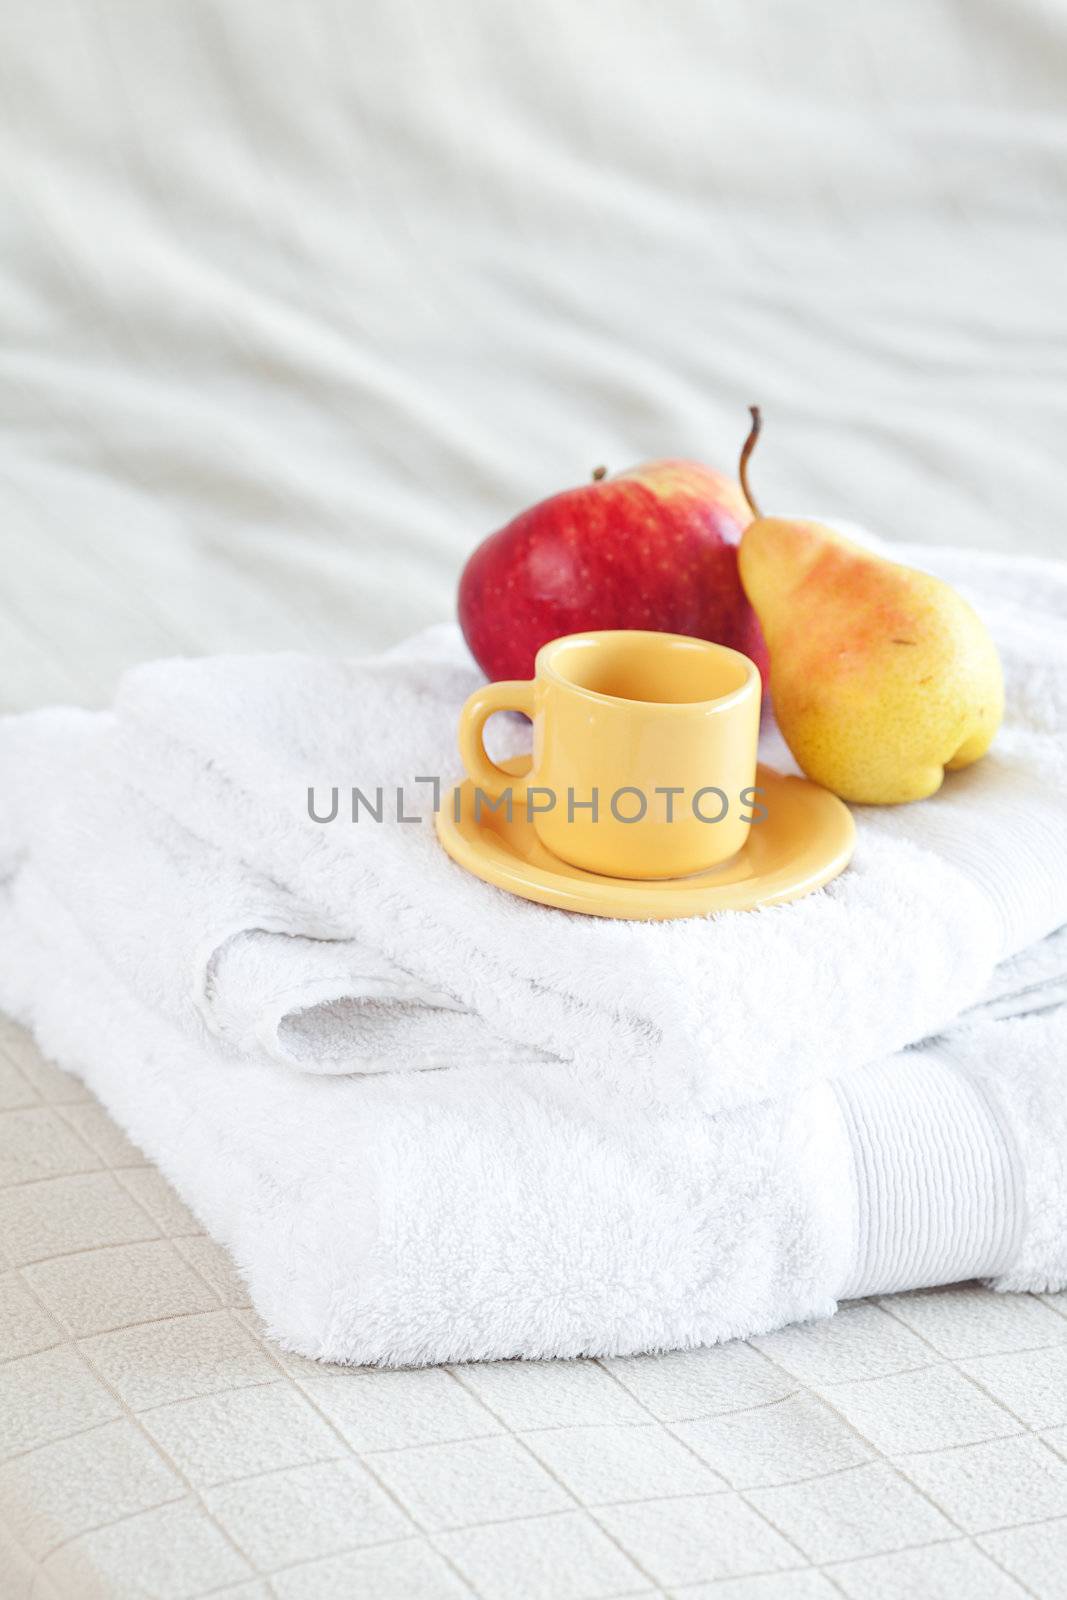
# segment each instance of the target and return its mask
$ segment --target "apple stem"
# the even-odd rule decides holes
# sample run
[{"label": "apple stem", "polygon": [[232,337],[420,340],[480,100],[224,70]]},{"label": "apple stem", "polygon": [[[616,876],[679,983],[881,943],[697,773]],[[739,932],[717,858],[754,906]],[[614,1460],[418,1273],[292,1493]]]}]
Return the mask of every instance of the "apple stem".
[{"label": "apple stem", "polygon": [[599,465],[592,470],[592,481],[599,482],[607,476],[607,467],[603,465]]},{"label": "apple stem", "polygon": [[742,449],[740,458],[739,477],[744,496],[755,518],[759,518],[762,514],[750,490],[747,473],[748,463],[761,432],[761,412],[759,406],[753,405],[749,409],[752,421],[750,430]]}]

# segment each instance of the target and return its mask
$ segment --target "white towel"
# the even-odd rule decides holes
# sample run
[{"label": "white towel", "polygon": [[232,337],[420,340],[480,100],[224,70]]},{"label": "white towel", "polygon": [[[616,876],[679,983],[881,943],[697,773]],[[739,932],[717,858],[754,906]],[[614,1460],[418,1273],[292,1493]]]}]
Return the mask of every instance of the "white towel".
[{"label": "white towel", "polygon": [[[479,1061],[499,1046],[481,1017],[356,939],[281,884],[199,838],[128,783],[112,715],[57,709],[14,718],[0,725],[0,751],[8,777],[0,803],[0,834],[8,860],[29,859],[113,976],[146,1005],[184,1029],[195,1042],[213,1038],[225,1053],[278,1060],[303,1071],[332,1073],[425,1070]],[[550,1060],[533,1043],[510,1047],[511,1060]]]},{"label": "white towel", "polygon": [[[920,806],[860,809],[856,860],[836,883],[792,906],[665,924],[610,923],[532,906],[474,880],[443,856],[430,823],[430,790],[419,777],[456,774],[453,731],[461,700],[478,680],[453,630],[434,629],[403,650],[367,663],[288,656],[157,663],[130,673],[119,690],[114,739],[125,776],[142,795],[291,902],[313,907],[326,926],[466,1014],[478,1014],[493,1034],[570,1062],[579,1074],[651,1103],[676,1104],[681,1095],[710,1110],[778,1093],[891,1052],[948,1024],[981,994],[995,967],[1067,920],[1067,567],[1030,562],[1023,573],[1009,560],[914,548],[905,554],[968,588],[986,616],[1004,655],[1008,694],[1007,720],[992,753]],[[331,789],[404,790],[406,812],[417,824],[337,821],[315,824],[305,809],[309,785],[324,799]],[[325,1062],[332,1021],[320,1013],[321,1032],[305,1053]],[[781,766],[788,758],[772,727],[765,737],[765,755]],[[334,964],[337,950],[320,950],[311,956]]]},{"label": "white towel", "polygon": [[[15,719],[3,731],[9,770],[7,839],[15,840],[111,971],[137,998],[201,1040],[211,1036],[225,1053],[277,1060],[304,1071],[332,1073],[424,1070],[479,1062],[500,1052],[502,1043],[481,1017],[418,980],[369,945],[353,940],[282,886],[196,837],[127,782],[112,717],[58,709]],[[964,1015],[972,1020],[1046,1007],[1067,995],[1067,934],[1065,929],[1001,964],[981,999]],[[511,1044],[509,1061],[554,1059],[534,1045]]]},{"label": "white towel", "polygon": [[713,1343],[832,1312],[839,1297],[975,1276],[992,1277],[1000,1287],[1046,1289],[1067,1285],[1067,1099],[1063,1085],[1067,1009],[954,1031],[949,1038],[777,1101],[705,1116],[683,1102],[640,1114],[603,1086],[582,1086],[564,1064],[513,1063],[506,1052],[446,1072],[324,1077],[219,1054],[137,1000],[107,968],[29,862],[0,886],[0,1004],[33,1028],[43,1048],[86,1081],[132,1138],[157,1162],[211,1233],[232,1251],[271,1334],[289,1349],[332,1361],[399,1364],[520,1356],[612,1355]]},{"label": "white towel", "polygon": [[[504,1038],[457,993],[392,960],[386,938],[356,939],[340,891],[324,903],[314,891],[329,863],[361,858],[341,843],[309,874],[294,870],[285,832],[272,838],[268,807],[225,850],[220,767],[204,762],[129,770],[138,718],[59,711],[10,720],[0,734],[9,777],[0,805],[0,1002],[34,1028],[44,1048],[82,1076],[238,1261],[272,1333],[290,1348],[327,1359],[387,1363],[626,1352],[707,1343],[830,1312],[840,1297],[983,1275],[1004,1287],[1046,1289],[1067,1285],[1066,934],[1014,953],[983,983],[975,966],[969,1016],[938,1041],[847,1071],[832,1041],[803,1040],[809,1080],[776,1097],[709,1114],[691,1096],[715,1088],[716,1057],[669,1059],[663,1041],[638,1064],[664,1063],[661,1092],[635,1117],[623,1059],[613,1080],[587,1069],[580,1052],[558,1059]],[[449,704],[471,676],[449,636],[431,635],[385,663],[314,668],[343,682],[363,671],[405,706],[445,672]],[[904,814],[871,814],[875,850],[967,887],[966,866],[891,836]],[[679,925],[679,933],[712,939],[748,924],[776,943],[786,918],[764,915]],[[1042,695],[1038,667],[1023,681],[1053,731],[1060,728],[1056,676]],[[617,934],[611,925],[515,905],[561,931]],[[974,904],[1024,919],[1032,905],[1002,890],[986,903],[973,882]],[[632,928],[635,951],[662,928]],[[155,750],[182,751],[169,730]],[[203,663],[207,677],[234,664]],[[240,804],[257,796],[246,778]]]}]

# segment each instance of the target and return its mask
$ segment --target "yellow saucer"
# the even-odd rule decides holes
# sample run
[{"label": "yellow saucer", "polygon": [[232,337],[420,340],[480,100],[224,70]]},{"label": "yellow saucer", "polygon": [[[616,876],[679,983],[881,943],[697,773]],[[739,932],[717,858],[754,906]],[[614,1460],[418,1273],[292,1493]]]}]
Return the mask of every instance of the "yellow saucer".
[{"label": "yellow saucer", "polygon": [[[468,779],[447,794],[436,817],[437,834],[448,855],[478,878],[521,897],[550,906],[601,917],[656,920],[701,916],[724,910],[746,910],[794,900],[834,879],[847,865],[853,852],[855,829],[851,813],[839,799],[814,783],[760,766],[757,780],[768,817],[750,828],[746,845],[729,861],[706,872],[679,879],[651,881],[610,878],[572,867],[552,854],[539,842],[522,802],[515,801],[512,822],[483,806],[479,821],[474,821],[474,784]],[[500,763],[517,774],[527,769],[528,759]]]}]

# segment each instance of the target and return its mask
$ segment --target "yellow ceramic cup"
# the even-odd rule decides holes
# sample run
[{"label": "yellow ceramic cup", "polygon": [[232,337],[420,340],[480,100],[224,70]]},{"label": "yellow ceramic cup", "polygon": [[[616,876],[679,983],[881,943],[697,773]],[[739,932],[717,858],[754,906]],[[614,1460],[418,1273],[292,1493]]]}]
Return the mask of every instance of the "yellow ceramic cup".
[{"label": "yellow ceramic cup", "polygon": [[[618,878],[663,879],[689,875],[725,862],[743,846],[759,802],[754,795],[761,689],[759,670],[749,658],[727,647],[685,636],[646,631],[619,630],[570,635],[549,642],[537,653],[534,680],[495,682],[471,695],[460,714],[459,751],[475,789],[475,803],[498,810],[524,804],[541,843],[558,858],[578,868]],[[534,723],[533,752],[529,772],[517,777],[494,764],[485,753],[482,730],[490,714],[507,708],[527,713]]]}]

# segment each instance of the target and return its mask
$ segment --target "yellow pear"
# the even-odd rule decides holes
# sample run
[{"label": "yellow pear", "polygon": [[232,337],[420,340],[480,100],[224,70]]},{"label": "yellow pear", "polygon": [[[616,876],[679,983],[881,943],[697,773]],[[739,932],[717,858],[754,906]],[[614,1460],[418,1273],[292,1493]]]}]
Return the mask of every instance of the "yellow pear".
[{"label": "yellow pear", "polygon": [[818,522],[761,516],[749,493],[746,468],[760,428],[759,408],[752,408],[753,426],[742,455],[741,480],[755,518],[745,530],[738,553],[741,580],[763,628],[771,655],[770,694],[778,725],[800,767],[810,778],[855,803],[889,804],[922,800],[940,789],[946,771],[968,766],[987,752],[1002,719],[1004,699],[1001,665],[994,643],[973,608],[949,585],[931,575],[879,557]]}]

